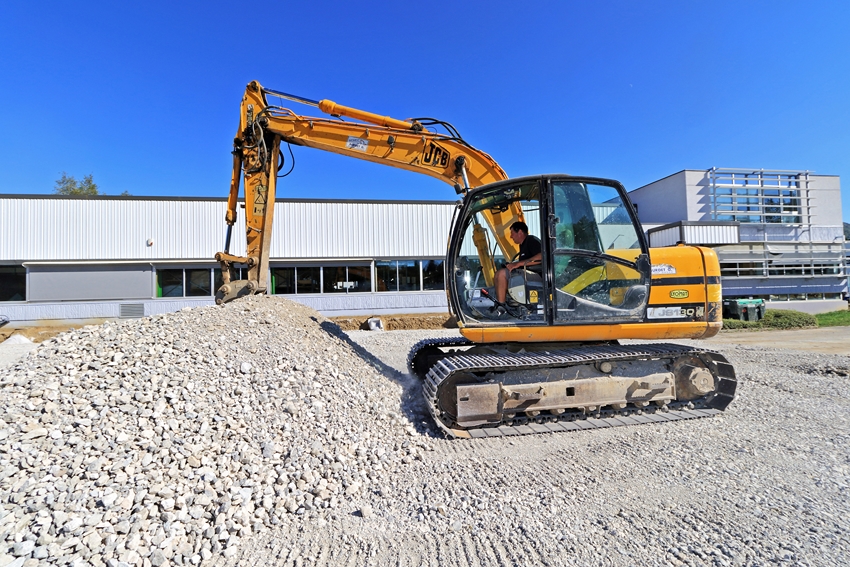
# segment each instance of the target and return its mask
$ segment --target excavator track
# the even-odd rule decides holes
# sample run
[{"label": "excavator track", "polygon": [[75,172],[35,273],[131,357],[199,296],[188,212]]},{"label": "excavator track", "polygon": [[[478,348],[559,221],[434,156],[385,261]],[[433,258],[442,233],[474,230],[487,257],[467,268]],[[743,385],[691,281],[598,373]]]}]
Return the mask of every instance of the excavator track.
[{"label": "excavator track", "polygon": [[[607,344],[568,346],[543,350],[526,350],[513,345],[489,345],[481,352],[480,346],[462,338],[428,340],[418,343],[410,353],[408,363],[413,372],[422,377],[423,359],[433,363],[424,374],[424,394],[430,411],[437,424],[451,437],[475,438],[569,431],[692,419],[711,416],[722,412],[733,400],[737,382],[732,365],[721,355],[713,351],[672,344],[653,344],[631,345]],[[538,412],[535,405],[545,399],[546,394],[529,393],[529,381],[541,392],[548,388],[558,390],[573,384],[597,389],[606,380],[616,389],[628,385],[633,393],[635,385],[655,391],[639,398],[623,398],[614,403],[590,402],[581,407],[568,407]],[[476,404],[476,399],[488,407],[499,407],[488,414],[459,419],[461,402]],[[519,400],[526,406],[503,409],[506,400]],[[657,381],[650,384],[638,373],[644,371]],[[633,372],[623,377],[616,376],[619,371],[631,367]],[[698,382],[704,389],[695,391],[688,380]],[[593,373],[599,367],[608,370],[609,374]]]}]

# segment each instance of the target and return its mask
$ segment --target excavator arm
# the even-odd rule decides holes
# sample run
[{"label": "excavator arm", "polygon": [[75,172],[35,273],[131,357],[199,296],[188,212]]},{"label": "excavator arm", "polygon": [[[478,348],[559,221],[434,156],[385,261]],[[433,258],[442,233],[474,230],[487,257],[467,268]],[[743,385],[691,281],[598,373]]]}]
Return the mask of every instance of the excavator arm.
[{"label": "excavator arm", "polygon": [[[215,297],[219,304],[242,295],[266,292],[277,175],[281,142],[309,147],[428,175],[452,185],[458,193],[465,194],[468,189],[509,178],[500,166],[487,154],[467,144],[450,125],[445,125],[451,134],[434,133],[426,127],[440,122],[426,119],[400,120],[340,105],[328,100],[315,101],[264,88],[255,81],[248,85],[242,100],[239,127],[234,142],[232,177],[225,220],[228,226],[225,250],[215,255],[221,265],[224,284]],[[511,223],[523,219],[522,209],[517,205],[505,211],[483,211],[481,215],[492,231],[505,258],[511,259],[518,251],[518,246],[508,237]],[[232,228],[236,221],[240,183],[244,178],[247,248],[245,257],[233,255],[229,252]],[[486,279],[491,286],[495,268],[485,229],[478,224],[475,229],[479,235],[476,242]],[[267,104],[269,95],[317,107],[328,117],[301,116],[284,107]],[[248,279],[231,283],[230,266],[234,262],[248,265]],[[343,117],[358,121],[343,121]]]}]

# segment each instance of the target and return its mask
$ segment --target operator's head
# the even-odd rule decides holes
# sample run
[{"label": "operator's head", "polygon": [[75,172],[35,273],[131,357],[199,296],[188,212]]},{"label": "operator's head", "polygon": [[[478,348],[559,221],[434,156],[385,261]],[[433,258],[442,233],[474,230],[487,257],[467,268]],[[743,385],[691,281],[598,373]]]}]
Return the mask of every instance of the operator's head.
[{"label": "operator's head", "polygon": [[511,238],[515,243],[520,244],[524,241],[528,234],[528,228],[527,224],[521,221],[515,221],[510,227],[510,234]]}]

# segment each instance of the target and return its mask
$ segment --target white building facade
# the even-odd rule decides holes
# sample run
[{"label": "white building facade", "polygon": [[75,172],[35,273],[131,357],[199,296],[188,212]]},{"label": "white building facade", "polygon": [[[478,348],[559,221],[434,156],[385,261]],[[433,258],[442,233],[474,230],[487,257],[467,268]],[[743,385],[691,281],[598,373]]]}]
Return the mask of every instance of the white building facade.
[{"label": "white building facade", "polygon": [[816,313],[846,308],[847,272],[839,177],[803,171],[728,169],[713,168],[708,170],[684,170],[629,193],[653,247],[676,245],[679,241],[689,244],[710,246],[717,252],[721,266],[721,280],[724,299],[744,298],[765,299],[768,308],[791,309]]},{"label": "white building facade", "polygon": [[[226,199],[217,199],[0,195],[0,313],[17,322],[59,319],[78,320],[146,316],[211,303],[221,275],[213,256],[224,246]],[[270,293],[284,295],[329,315],[405,312],[447,312],[442,265],[455,202],[281,200],[275,203],[273,242],[270,255]],[[245,254],[244,214],[233,230],[232,254]]]}]

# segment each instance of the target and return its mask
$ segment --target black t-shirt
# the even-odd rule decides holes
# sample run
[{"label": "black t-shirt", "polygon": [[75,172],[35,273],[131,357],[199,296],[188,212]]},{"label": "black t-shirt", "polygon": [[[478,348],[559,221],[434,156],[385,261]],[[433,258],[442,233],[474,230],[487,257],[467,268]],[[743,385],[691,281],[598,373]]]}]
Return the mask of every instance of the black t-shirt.
[{"label": "black t-shirt", "polygon": [[536,237],[532,235],[527,235],[527,236],[520,246],[517,261],[529,259],[542,252],[542,248],[540,240]]}]

